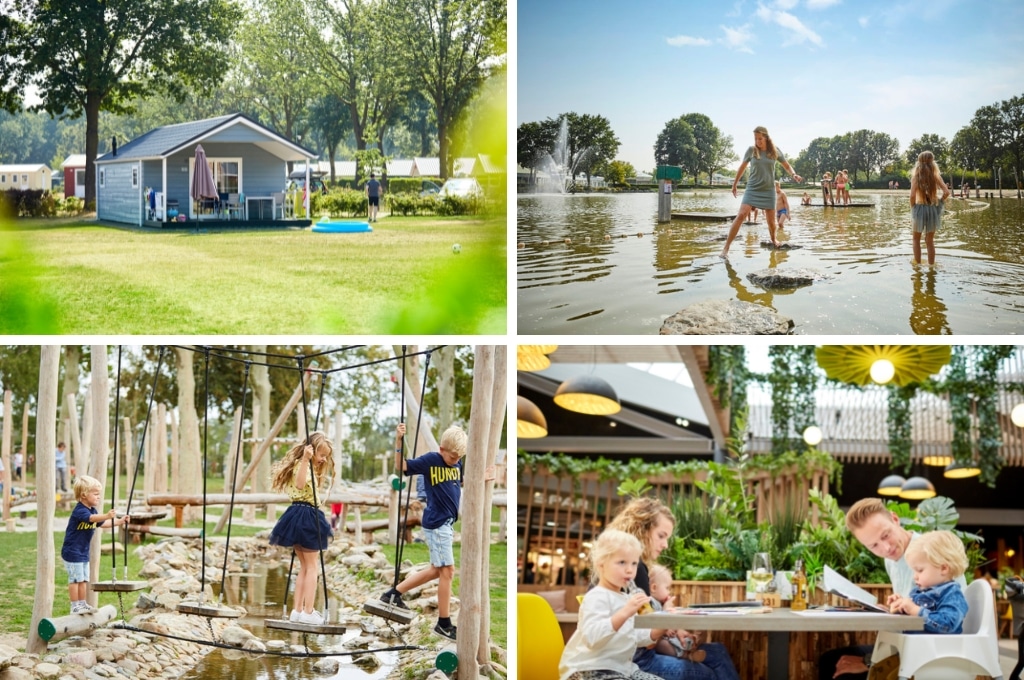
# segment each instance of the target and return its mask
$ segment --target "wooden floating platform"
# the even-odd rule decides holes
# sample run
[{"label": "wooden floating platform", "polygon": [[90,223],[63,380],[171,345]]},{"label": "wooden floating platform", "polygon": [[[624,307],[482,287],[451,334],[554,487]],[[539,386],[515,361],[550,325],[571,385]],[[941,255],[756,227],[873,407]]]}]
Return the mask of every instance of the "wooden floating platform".
[{"label": "wooden floating platform", "polygon": [[142,590],[149,587],[148,581],[101,581],[90,584],[90,589],[96,592],[130,592]]},{"label": "wooden floating platform", "polygon": [[735,219],[737,213],[716,213],[694,212],[689,212],[681,213],[673,212],[671,215],[672,219],[693,220],[704,220],[708,221],[729,220]]},{"label": "wooden floating platform", "polygon": [[212,618],[239,618],[243,615],[241,611],[231,608],[212,605],[204,605],[199,603],[189,602],[180,602],[176,608],[178,612]]},{"label": "wooden floating platform", "polygon": [[286,619],[279,620],[275,619],[269,619],[264,621],[264,625],[269,628],[298,632],[329,635],[343,635],[346,631],[346,627],[338,624],[330,624],[326,623],[321,625],[293,622]]},{"label": "wooden floating platform", "polygon": [[401,624],[408,624],[415,618],[416,613],[411,610],[388,604],[378,600],[371,600],[364,603],[363,609],[367,612]]},{"label": "wooden floating platform", "polygon": [[809,204],[804,204],[800,207],[827,207],[844,208],[867,207],[874,207],[875,203],[852,203],[844,205],[840,204],[822,204],[813,203]]}]

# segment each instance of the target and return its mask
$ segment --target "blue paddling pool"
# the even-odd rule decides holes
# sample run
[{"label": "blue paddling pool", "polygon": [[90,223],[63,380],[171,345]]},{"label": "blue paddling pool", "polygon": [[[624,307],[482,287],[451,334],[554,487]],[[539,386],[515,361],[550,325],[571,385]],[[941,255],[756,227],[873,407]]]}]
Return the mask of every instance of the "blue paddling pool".
[{"label": "blue paddling pool", "polygon": [[355,233],[372,232],[372,228],[367,221],[352,221],[330,220],[325,218],[313,225],[312,231],[318,233]]}]

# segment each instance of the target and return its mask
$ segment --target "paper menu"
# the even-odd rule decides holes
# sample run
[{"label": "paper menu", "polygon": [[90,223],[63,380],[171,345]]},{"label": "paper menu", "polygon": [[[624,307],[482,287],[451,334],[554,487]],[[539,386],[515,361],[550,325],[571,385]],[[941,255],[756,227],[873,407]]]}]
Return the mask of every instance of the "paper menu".
[{"label": "paper menu", "polygon": [[848,580],[829,567],[825,565],[821,586],[823,590],[859,604],[870,610],[889,614],[887,607],[877,604],[877,598]]}]

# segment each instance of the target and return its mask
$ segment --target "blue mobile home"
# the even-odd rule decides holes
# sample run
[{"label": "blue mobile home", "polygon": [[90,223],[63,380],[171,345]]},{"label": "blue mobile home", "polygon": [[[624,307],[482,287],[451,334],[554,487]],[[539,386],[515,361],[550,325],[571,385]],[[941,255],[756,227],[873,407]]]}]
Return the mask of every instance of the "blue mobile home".
[{"label": "blue mobile home", "polygon": [[[197,219],[230,223],[248,220],[251,225],[309,226],[309,220],[291,219],[291,202],[285,198],[287,162],[303,162],[308,167],[315,154],[240,113],[214,118],[165,126],[152,130],[96,160],[97,216],[100,220],[137,225],[158,226],[172,223],[174,214],[186,215],[189,222]],[[196,203],[190,196],[196,148],[201,143],[221,198],[217,205]]]}]

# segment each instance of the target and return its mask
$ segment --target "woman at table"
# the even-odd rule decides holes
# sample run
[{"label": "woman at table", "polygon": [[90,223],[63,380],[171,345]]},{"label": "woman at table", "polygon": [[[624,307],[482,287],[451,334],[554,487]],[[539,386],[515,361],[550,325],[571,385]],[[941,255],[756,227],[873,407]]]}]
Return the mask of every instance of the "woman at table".
[{"label": "woman at table", "polygon": [[[674,518],[670,509],[656,499],[641,497],[630,501],[609,524],[609,528],[622,530],[636,537],[644,548],[635,577],[635,584],[650,597],[651,591],[647,562],[654,563],[668,545],[668,540],[674,530]],[[653,647],[637,649],[633,660],[641,670],[668,680],[738,680],[738,674],[726,648],[721,643],[704,643],[698,647],[705,652],[705,660],[700,663],[657,653]],[[679,638],[690,636],[687,631],[677,631]]]}]

